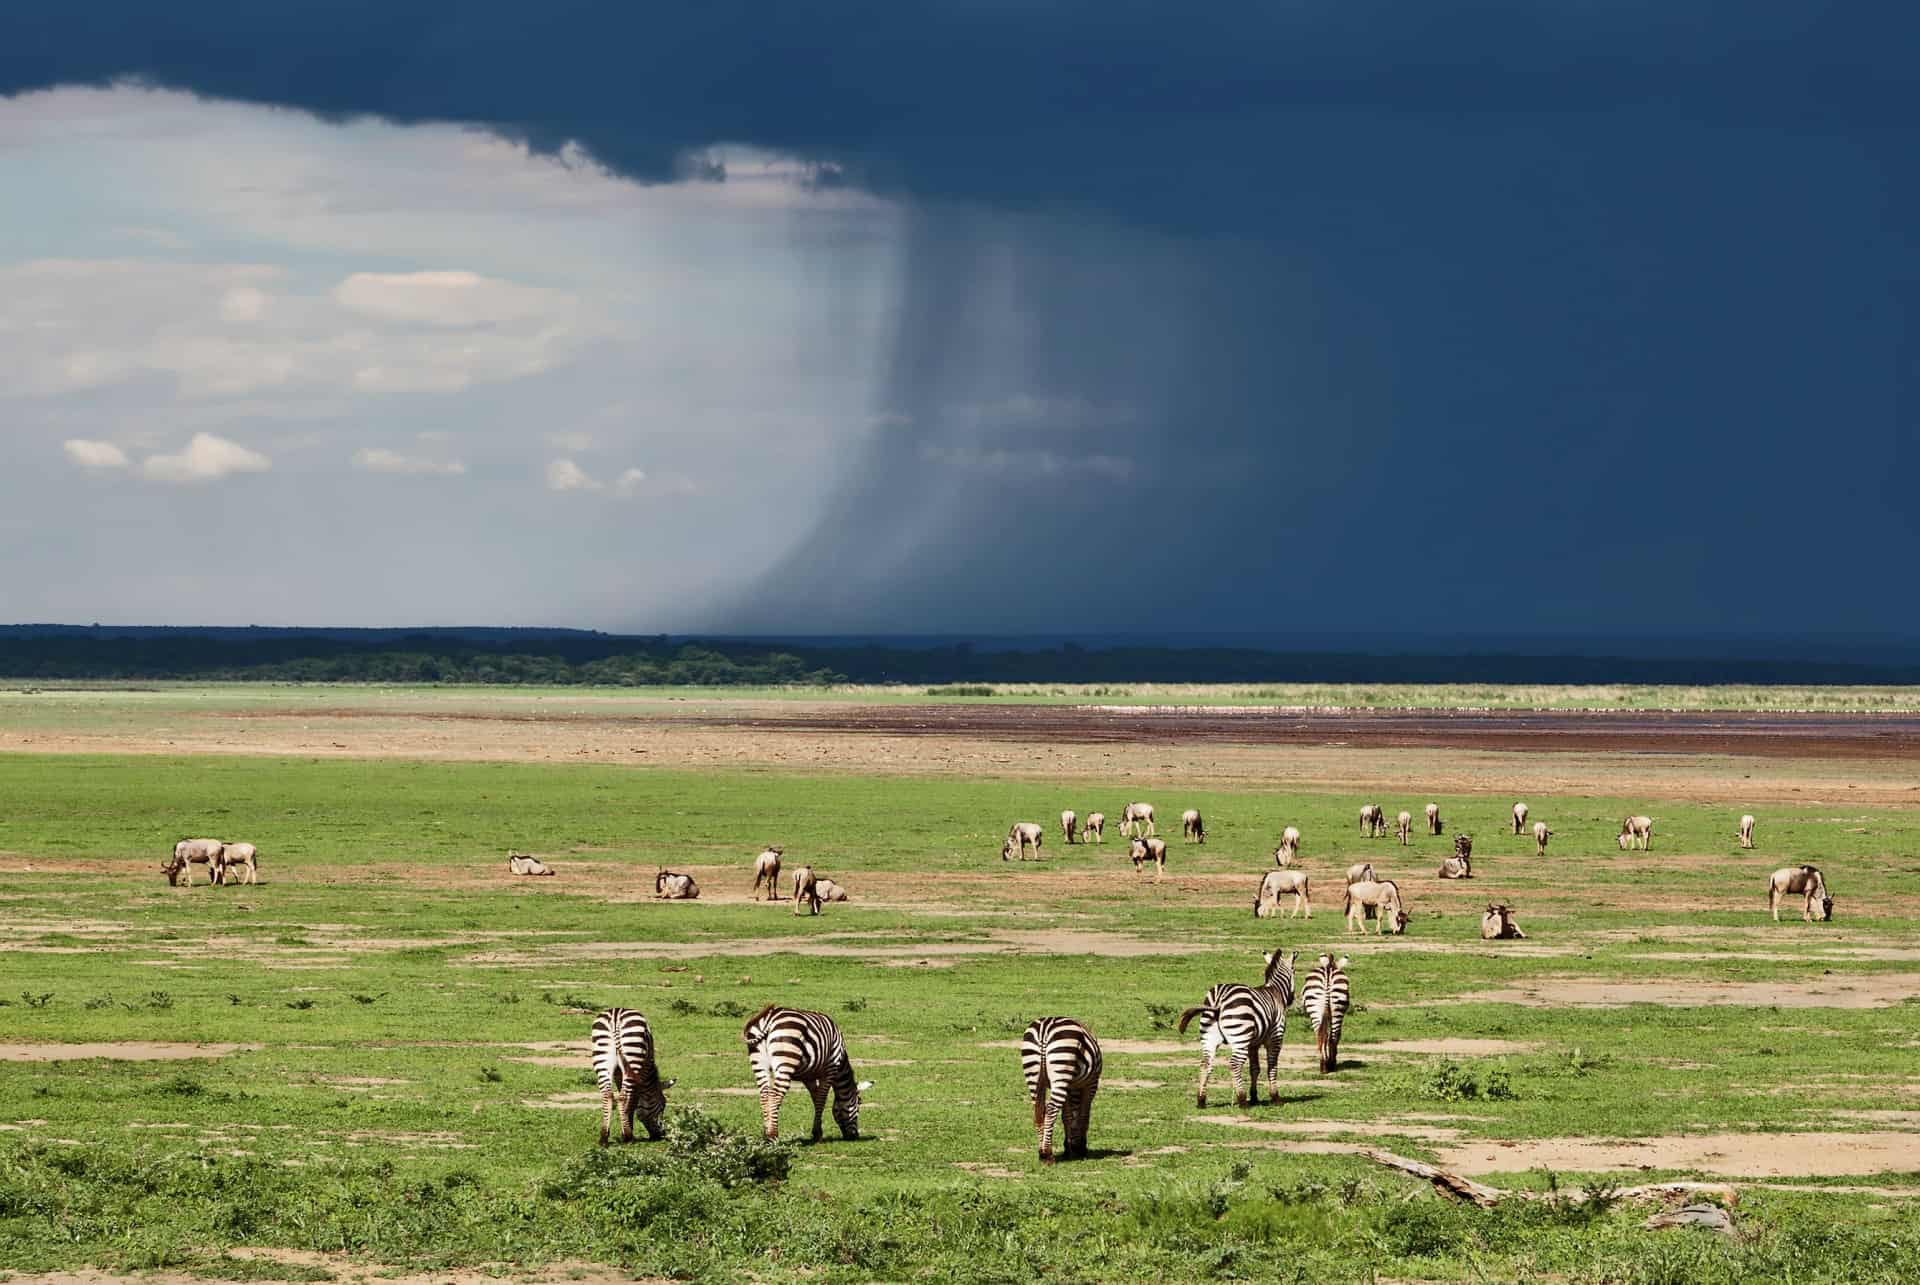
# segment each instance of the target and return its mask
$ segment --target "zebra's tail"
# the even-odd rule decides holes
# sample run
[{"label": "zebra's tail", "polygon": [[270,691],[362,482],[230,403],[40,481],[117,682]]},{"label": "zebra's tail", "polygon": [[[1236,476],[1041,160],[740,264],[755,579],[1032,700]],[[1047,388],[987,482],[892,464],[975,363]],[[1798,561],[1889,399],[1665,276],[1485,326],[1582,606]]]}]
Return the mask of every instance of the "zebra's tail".
[{"label": "zebra's tail", "polygon": [[1178,1032],[1184,1033],[1191,1019],[1208,1011],[1205,1005],[1188,1008],[1182,1013],[1178,1023]]},{"label": "zebra's tail", "polygon": [[1034,1088],[1034,1123],[1036,1128],[1042,1127],[1046,1120],[1049,1109],[1050,1085],[1046,1065],[1043,1057]]},{"label": "zebra's tail", "polygon": [[1331,1044],[1331,1022],[1323,1022],[1316,1031],[1320,1069],[1323,1074],[1334,1071],[1335,1057]]}]

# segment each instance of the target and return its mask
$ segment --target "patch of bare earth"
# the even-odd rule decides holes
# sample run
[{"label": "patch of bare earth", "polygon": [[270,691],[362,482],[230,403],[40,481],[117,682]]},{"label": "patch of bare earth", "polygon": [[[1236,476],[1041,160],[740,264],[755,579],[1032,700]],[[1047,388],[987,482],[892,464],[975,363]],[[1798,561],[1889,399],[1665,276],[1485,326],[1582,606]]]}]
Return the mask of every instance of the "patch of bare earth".
[{"label": "patch of bare earth", "polygon": [[1830,974],[1779,982],[1685,981],[1680,980],[1626,981],[1575,977],[1542,979],[1436,1001],[1447,1003],[1505,1003],[1536,1007],[1586,1006],[1613,1007],[1644,1003],[1675,1007],[1717,1006],[1790,1007],[1859,1009],[1889,1007],[1920,995],[1920,973]]},{"label": "patch of bare earth", "polygon": [[222,1058],[239,1052],[254,1051],[262,1047],[258,1044],[151,1042],[114,1042],[112,1043],[0,1044],[0,1062],[46,1062],[91,1059],[104,1059],[128,1061],[159,1061]]},{"label": "patch of bare earth", "polygon": [[1556,1138],[1509,1142],[1468,1142],[1442,1148],[1438,1162],[1442,1168],[1469,1174],[1520,1172],[1544,1166],[1558,1172],[1587,1172],[1625,1169],[1694,1171],[1721,1176],[1750,1178],[1850,1176],[1888,1172],[1909,1173],[1920,1168],[1920,1132],[1723,1133],[1630,1139]]}]

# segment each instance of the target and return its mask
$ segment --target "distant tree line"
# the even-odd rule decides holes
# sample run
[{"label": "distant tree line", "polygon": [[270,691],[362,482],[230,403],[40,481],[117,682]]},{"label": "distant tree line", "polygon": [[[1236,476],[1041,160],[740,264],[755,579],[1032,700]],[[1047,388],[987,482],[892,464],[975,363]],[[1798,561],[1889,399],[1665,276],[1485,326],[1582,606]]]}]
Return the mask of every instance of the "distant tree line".
[{"label": "distant tree line", "polygon": [[1617,658],[1571,655],[1387,655],[1352,653],[1286,653],[1234,648],[1125,647],[988,650],[961,644],[923,647],[675,640],[563,631],[353,631],[134,629],[35,626],[0,628],[0,677],[14,679],[126,681],[159,680],[641,686],[818,686],[845,682],[923,684],[1191,682],[1385,683],[1920,684],[1920,660],[1862,662],[1712,658]]}]

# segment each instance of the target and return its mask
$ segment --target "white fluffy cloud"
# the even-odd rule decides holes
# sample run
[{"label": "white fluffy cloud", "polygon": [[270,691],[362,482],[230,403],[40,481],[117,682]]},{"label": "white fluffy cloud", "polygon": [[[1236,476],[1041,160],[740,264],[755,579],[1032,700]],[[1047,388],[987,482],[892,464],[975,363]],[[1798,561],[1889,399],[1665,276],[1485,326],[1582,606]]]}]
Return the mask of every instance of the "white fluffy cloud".
[{"label": "white fluffy cloud", "polygon": [[82,467],[92,469],[119,469],[128,467],[129,461],[125,453],[117,446],[108,442],[83,439],[67,439],[62,445],[69,458]]},{"label": "white fluffy cloud", "polygon": [[363,448],[355,452],[352,458],[353,467],[364,471],[397,474],[427,474],[460,475],[466,472],[466,465],[459,460],[443,461],[422,457],[405,455],[385,448]]},{"label": "white fluffy cloud", "polygon": [[212,433],[196,433],[181,453],[149,456],[143,463],[143,474],[153,480],[172,483],[213,481],[238,473],[265,472],[272,466],[268,457]]},{"label": "white fluffy cloud", "polygon": [[600,489],[602,484],[569,459],[562,458],[551,461],[546,470],[546,484],[549,490],[557,492]]},{"label": "white fluffy cloud", "polygon": [[615,493],[622,498],[630,498],[637,494],[647,479],[646,473],[638,468],[628,468],[619,475],[614,484]]}]

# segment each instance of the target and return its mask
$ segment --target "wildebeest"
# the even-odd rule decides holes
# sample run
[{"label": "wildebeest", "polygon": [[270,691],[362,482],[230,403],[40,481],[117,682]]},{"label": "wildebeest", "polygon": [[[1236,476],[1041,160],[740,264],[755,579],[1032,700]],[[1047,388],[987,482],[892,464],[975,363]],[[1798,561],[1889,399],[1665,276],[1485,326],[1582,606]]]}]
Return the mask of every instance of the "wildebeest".
[{"label": "wildebeest", "polygon": [[1186,809],[1182,816],[1182,828],[1183,838],[1191,842],[1205,843],[1204,821],[1201,813],[1195,809]]},{"label": "wildebeest", "polygon": [[1276,866],[1284,868],[1292,865],[1297,855],[1295,848],[1283,840],[1273,851],[1273,856]]},{"label": "wildebeest", "polygon": [[1281,837],[1280,846],[1286,849],[1289,855],[1287,860],[1277,862],[1281,865],[1290,865],[1298,856],[1301,839],[1301,832],[1297,827],[1290,825],[1284,829]]},{"label": "wildebeest", "polygon": [[781,870],[784,847],[770,844],[755,858],[753,883],[749,896],[757,897],[763,881],[766,887],[766,900],[771,901],[779,897],[778,881]]},{"label": "wildebeest", "polygon": [[818,915],[821,910],[822,898],[819,888],[819,882],[810,865],[803,865],[796,870],[793,877],[793,915],[801,915],[803,905],[809,906],[811,914]]},{"label": "wildebeest", "polygon": [[1392,880],[1354,882],[1346,889],[1346,916],[1349,931],[1364,931],[1364,918],[1378,916],[1380,934],[1403,932],[1409,918],[1396,883]]},{"label": "wildebeest", "polygon": [[1146,838],[1135,838],[1130,841],[1130,856],[1137,874],[1143,863],[1152,862],[1156,868],[1156,880],[1160,878],[1164,871],[1166,858],[1166,842],[1156,837]]},{"label": "wildebeest", "polygon": [[[1769,907],[1775,922],[1779,920],[1779,907],[1784,896],[1794,893],[1804,894],[1803,921],[1810,922],[1831,920],[1833,911],[1833,899],[1828,893],[1821,870],[1811,865],[1802,865],[1797,867],[1784,867],[1775,871],[1769,878]],[[1819,914],[1814,914],[1817,901]]]},{"label": "wildebeest", "polygon": [[1276,869],[1265,874],[1257,891],[1253,914],[1258,918],[1273,917],[1278,911],[1278,901],[1281,896],[1291,894],[1294,898],[1294,903],[1287,917],[1292,918],[1303,914],[1311,918],[1310,889],[1309,877],[1305,871],[1286,869]]},{"label": "wildebeest", "polygon": [[1737,837],[1741,847],[1745,849],[1751,849],[1755,846],[1753,836],[1756,819],[1752,814],[1741,816]]},{"label": "wildebeest", "polygon": [[1553,833],[1544,821],[1536,821],[1533,825],[1532,830],[1536,845],[1536,856],[1544,856],[1547,850],[1548,842]]},{"label": "wildebeest", "polygon": [[1359,809],[1360,832],[1368,837],[1377,837],[1385,833],[1384,811],[1379,804],[1366,804]]},{"label": "wildebeest", "polygon": [[1364,862],[1351,865],[1346,872],[1346,883],[1350,886],[1356,883],[1366,881],[1373,881],[1376,877],[1373,868],[1370,863]]},{"label": "wildebeest", "polygon": [[258,862],[256,845],[244,842],[223,843],[221,853],[213,864],[212,873],[215,882],[224,885],[228,883],[231,873],[236,869],[244,870],[245,876],[241,882],[251,885],[257,884],[257,872]]},{"label": "wildebeest", "polygon": [[1105,817],[1103,813],[1097,811],[1087,814],[1081,836],[1083,842],[1100,843],[1103,839]]},{"label": "wildebeest", "polygon": [[224,846],[220,841],[209,839],[184,839],[175,844],[171,857],[162,864],[161,869],[168,879],[170,885],[177,886],[181,875],[185,875],[186,886],[192,887],[191,865],[198,864],[206,866],[210,885],[214,880],[214,872]]},{"label": "wildebeest", "polygon": [[1136,837],[1151,836],[1156,833],[1153,804],[1141,802],[1127,804],[1123,810],[1120,832],[1123,836]]},{"label": "wildebeest", "polygon": [[1403,810],[1398,813],[1396,820],[1396,831],[1401,846],[1408,846],[1410,839],[1412,816],[1410,812]]},{"label": "wildebeest", "polygon": [[829,902],[847,902],[849,898],[847,891],[830,878],[820,878],[815,881],[820,900],[824,903]]},{"label": "wildebeest", "polygon": [[662,869],[656,874],[656,897],[667,899],[696,899],[700,896],[697,884],[690,875],[681,874]]},{"label": "wildebeest", "polygon": [[1623,818],[1620,833],[1617,838],[1618,847],[1622,850],[1636,848],[1649,851],[1654,818],[1642,815],[1634,815]]},{"label": "wildebeest", "polygon": [[1526,823],[1528,808],[1524,802],[1516,802],[1513,806],[1512,812],[1513,826],[1512,833],[1517,836],[1522,834]]},{"label": "wildebeest", "polygon": [[1076,833],[1077,815],[1072,809],[1061,811],[1060,821],[1065,843],[1072,846],[1076,841]]},{"label": "wildebeest", "polygon": [[1425,806],[1425,814],[1430,835],[1438,835],[1442,833],[1443,825],[1438,804],[1431,802]]},{"label": "wildebeest", "polygon": [[555,872],[537,857],[526,854],[510,853],[508,859],[510,873],[517,876],[552,876]]},{"label": "wildebeest", "polygon": [[1010,829],[1001,851],[1002,860],[1011,860],[1016,853],[1022,861],[1026,860],[1029,846],[1038,857],[1043,843],[1043,827],[1037,822],[1015,822]]},{"label": "wildebeest", "polygon": [[1472,854],[1472,837],[1470,833],[1462,832],[1455,836],[1454,849],[1455,855],[1463,859],[1470,859]]},{"label": "wildebeest", "polygon": [[1438,878],[1445,880],[1467,879],[1472,877],[1471,858],[1456,856],[1446,857],[1436,871]]},{"label": "wildebeest", "polygon": [[1489,903],[1482,919],[1481,930],[1483,940],[1525,939],[1526,935],[1517,925],[1510,907],[1503,903]]}]

